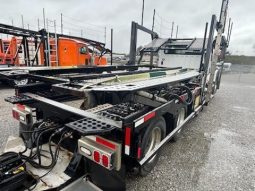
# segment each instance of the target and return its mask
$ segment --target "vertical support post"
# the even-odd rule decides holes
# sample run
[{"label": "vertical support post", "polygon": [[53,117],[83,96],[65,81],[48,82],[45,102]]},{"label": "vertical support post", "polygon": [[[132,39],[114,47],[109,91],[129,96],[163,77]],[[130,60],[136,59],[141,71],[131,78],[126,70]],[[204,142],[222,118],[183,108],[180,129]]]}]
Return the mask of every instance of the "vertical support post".
[{"label": "vertical support post", "polygon": [[12,18],[12,26],[14,26],[14,23]]},{"label": "vertical support post", "polygon": [[29,31],[30,26],[29,28],[29,24],[27,24],[27,27]]},{"label": "vertical support post", "polygon": [[24,22],[23,15],[21,15],[22,25],[23,30],[24,28]]},{"label": "vertical support post", "polygon": [[206,22],[205,30],[204,35],[203,43],[201,55],[200,65],[199,72],[201,72],[203,70],[204,66],[203,65],[204,61],[204,57],[205,49],[206,41],[208,26],[208,22]]},{"label": "vertical support post", "polygon": [[127,64],[131,65],[135,65],[136,59],[136,55],[137,39],[137,23],[133,22],[132,21],[131,28],[131,37],[130,48],[129,59],[129,63]]},{"label": "vertical support post", "polygon": [[142,13],[141,24],[143,27],[143,23],[144,13],[144,0],[141,1],[143,1],[142,6]]},{"label": "vertical support post", "polygon": [[26,42],[25,40],[26,45],[27,57],[27,63],[29,67],[30,65],[30,56],[29,47],[29,43],[27,42],[29,42],[27,38],[26,37]]},{"label": "vertical support post", "polygon": [[81,37],[83,37],[83,30],[81,28]]},{"label": "vertical support post", "polygon": [[44,26],[44,30],[46,28],[46,24],[45,15],[45,9],[43,7],[43,18]]},{"label": "vertical support post", "polygon": [[150,69],[152,69],[154,57],[154,52],[152,50],[150,53]]},{"label": "vertical support post", "polygon": [[155,12],[156,12],[154,8],[153,15],[153,20],[152,27],[152,31],[154,31],[155,19]]},{"label": "vertical support post", "polygon": [[171,32],[171,36],[170,36],[172,40],[174,27],[174,22],[172,22]]},{"label": "vertical support post", "polygon": [[222,6],[221,10],[220,19],[218,23],[217,24],[217,34],[215,42],[215,46],[213,50],[211,65],[210,74],[209,78],[207,91],[206,98],[206,102],[207,104],[210,100],[213,93],[213,87],[217,84],[214,82],[215,70],[216,72],[216,67],[220,53],[220,50],[222,38],[223,33],[224,33],[226,21],[228,6],[228,0],[223,0],[222,2]]},{"label": "vertical support post", "polygon": [[61,12],[61,34],[63,34],[63,14]]},{"label": "vertical support post", "polygon": [[177,24],[176,33],[176,39],[178,38],[178,34],[179,30],[178,32],[179,28]]},{"label": "vertical support post", "polygon": [[[44,52],[43,50],[43,58],[42,62],[44,63],[44,66],[48,66],[48,61],[47,46],[48,48],[47,39],[48,35],[47,37],[47,32],[44,28],[43,30],[40,30],[41,37],[40,38],[40,44],[42,44]],[[36,50],[39,51],[39,50],[40,49]]]},{"label": "vertical support post", "polygon": [[216,17],[217,16],[213,15],[211,21],[210,29],[209,34],[209,36],[207,41],[207,45],[205,57],[204,62],[204,67],[203,65],[204,71],[203,82],[201,94],[202,99],[204,102],[205,96],[205,90],[207,81],[207,77],[210,63],[211,57],[212,52],[213,48],[214,33],[216,26],[217,22]]},{"label": "vertical support post", "polygon": [[112,63],[113,59],[113,29],[111,29],[111,65],[113,65],[113,61]]},{"label": "vertical support post", "polygon": [[228,44],[229,44],[231,37],[233,25],[233,21],[231,24],[229,36],[228,40]]},{"label": "vertical support post", "polygon": [[24,52],[24,57],[25,65],[28,66],[27,54],[27,50],[26,41],[27,41],[26,37],[23,37],[23,41],[21,42],[23,42]]},{"label": "vertical support post", "polygon": [[229,18],[228,30],[227,35],[227,40],[228,42],[230,29],[231,23],[231,18]]},{"label": "vertical support post", "polygon": [[38,32],[40,29],[40,21],[38,17],[37,21],[38,27]]},{"label": "vertical support post", "polygon": [[106,43],[106,26],[104,29],[104,35],[105,45]]},{"label": "vertical support post", "polygon": [[[38,42],[38,37],[35,37],[34,40],[35,44],[34,42],[35,48],[36,52],[35,50],[35,56],[36,64],[38,67],[39,63],[38,54],[37,50]],[[32,65],[34,65],[34,58],[32,61]]]}]

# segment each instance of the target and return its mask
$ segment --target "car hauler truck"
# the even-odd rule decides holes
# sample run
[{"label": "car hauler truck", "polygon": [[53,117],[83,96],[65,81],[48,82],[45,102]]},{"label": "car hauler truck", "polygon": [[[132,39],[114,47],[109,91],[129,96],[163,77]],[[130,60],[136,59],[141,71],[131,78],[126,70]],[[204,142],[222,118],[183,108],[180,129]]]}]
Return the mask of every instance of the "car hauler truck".
[{"label": "car hauler truck", "polygon": [[[160,50],[160,39],[156,33],[136,23],[132,23],[130,60],[128,66],[100,67],[83,69],[85,74],[68,74],[62,70],[52,71],[51,76],[41,73],[40,75],[26,74],[28,78],[32,78],[36,83],[16,87],[16,95],[5,100],[14,104],[12,116],[20,122],[19,138],[9,138],[5,149],[5,153],[0,156],[0,188],[4,190],[61,190],[65,191],[102,190],[125,190],[125,175],[127,171],[137,171],[141,176],[145,176],[156,166],[160,153],[160,149],[171,139],[177,139],[184,125],[201,111],[204,105],[209,102],[206,98],[212,98],[212,92],[208,90],[213,81],[214,74],[207,68],[215,68],[219,52],[227,48],[228,42],[222,42],[223,31],[228,4],[228,0],[223,0],[220,21],[213,15],[208,39],[206,29],[204,41],[208,45],[203,51],[199,69],[177,67],[165,68],[152,66],[135,65],[134,53],[137,37],[137,31],[141,30],[152,35],[153,39],[152,44],[143,49],[141,56],[145,52],[151,53],[151,57]],[[215,30],[218,31],[215,47],[213,43]],[[205,81],[210,75],[209,81]]]}]

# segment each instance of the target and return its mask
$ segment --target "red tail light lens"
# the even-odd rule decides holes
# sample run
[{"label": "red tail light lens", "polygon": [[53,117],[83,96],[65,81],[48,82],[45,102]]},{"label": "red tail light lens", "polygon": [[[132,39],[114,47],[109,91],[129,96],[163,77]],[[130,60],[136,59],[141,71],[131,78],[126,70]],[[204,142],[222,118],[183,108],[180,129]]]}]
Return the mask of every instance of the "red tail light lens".
[{"label": "red tail light lens", "polygon": [[94,151],[93,154],[93,158],[95,162],[100,163],[100,153],[98,151]]},{"label": "red tail light lens", "polygon": [[19,113],[17,111],[13,110],[12,111],[13,118],[14,118],[18,120],[19,120]]},{"label": "red tail light lens", "polygon": [[25,106],[21,104],[16,104],[16,105],[18,109],[18,110],[23,111],[25,110]]},{"label": "red tail light lens", "polygon": [[102,158],[102,165],[108,168],[109,166],[109,157],[105,155],[103,155]]}]

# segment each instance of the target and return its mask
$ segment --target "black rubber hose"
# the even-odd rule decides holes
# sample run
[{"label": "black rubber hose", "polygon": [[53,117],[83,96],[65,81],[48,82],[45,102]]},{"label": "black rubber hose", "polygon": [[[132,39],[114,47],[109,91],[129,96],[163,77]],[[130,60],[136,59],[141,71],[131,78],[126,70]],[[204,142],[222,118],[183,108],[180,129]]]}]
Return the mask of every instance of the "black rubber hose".
[{"label": "black rubber hose", "polygon": [[188,99],[186,100],[181,99],[181,97],[180,96],[176,94],[172,94],[168,93],[166,96],[168,100],[173,99],[177,99],[182,103],[186,105],[190,105],[192,103],[193,99],[193,95],[191,90],[186,86],[175,86],[172,88],[177,88],[186,90],[186,91],[188,95]]}]

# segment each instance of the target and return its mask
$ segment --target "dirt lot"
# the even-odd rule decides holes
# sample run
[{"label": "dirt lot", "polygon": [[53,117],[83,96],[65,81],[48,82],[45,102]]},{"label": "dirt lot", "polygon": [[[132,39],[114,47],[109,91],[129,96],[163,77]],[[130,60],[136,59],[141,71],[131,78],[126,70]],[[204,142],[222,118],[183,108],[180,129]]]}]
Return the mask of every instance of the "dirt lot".
[{"label": "dirt lot", "polygon": [[[247,73],[249,70],[245,73],[225,74],[219,91],[208,107],[205,107],[201,114],[186,125],[181,137],[177,142],[168,144],[164,147],[158,164],[151,174],[144,178],[133,176],[127,177],[127,190],[175,190],[186,191],[199,190],[203,191],[208,190],[255,190],[255,91],[255,74]],[[13,95],[13,90],[0,85],[0,152],[3,147],[3,145],[9,135],[17,134],[17,122],[11,118],[11,105],[3,101],[5,96]]]}]

